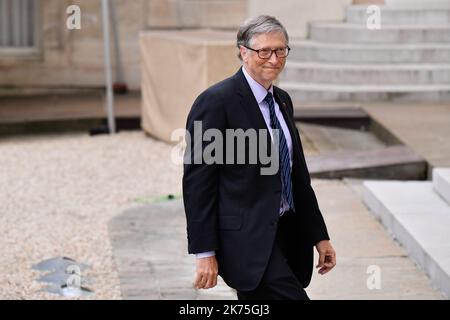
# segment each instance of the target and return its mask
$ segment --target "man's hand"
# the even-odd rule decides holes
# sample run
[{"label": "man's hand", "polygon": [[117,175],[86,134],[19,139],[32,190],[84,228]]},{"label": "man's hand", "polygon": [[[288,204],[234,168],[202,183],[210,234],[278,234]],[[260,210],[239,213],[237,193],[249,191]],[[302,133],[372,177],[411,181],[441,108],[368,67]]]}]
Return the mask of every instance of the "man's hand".
[{"label": "man's hand", "polygon": [[217,285],[218,268],[218,264],[215,256],[212,256],[204,258],[198,258],[197,261],[196,277],[194,287],[198,289],[207,289],[212,288]]},{"label": "man's hand", "polygon": [[322,275],[325,274],[333,268],[336,264],[336,254],[329,240],[324,240],[322,241],[321,241],[316,244],[316,248],[319,254],[319,260],[318,264],[315,268],[320,268],[318,272],[318,273]]}]

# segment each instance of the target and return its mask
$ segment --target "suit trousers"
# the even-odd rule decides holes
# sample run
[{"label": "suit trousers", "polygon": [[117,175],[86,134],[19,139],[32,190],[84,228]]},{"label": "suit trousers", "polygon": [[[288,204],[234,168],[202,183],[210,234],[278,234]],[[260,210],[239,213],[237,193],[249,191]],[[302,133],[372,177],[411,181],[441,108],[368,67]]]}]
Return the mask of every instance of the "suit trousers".
[{"label": "suit trousers", "polygon": [[287,260],[287,246],[289,239],[288,225],[292,223],[293,215],[297,214],[291,211],[287,211],[279,218],[276,235],[271,254],[265,271],[257,288],[251,291],[237,291],[238,300],[310,300],[302,285],[294,274]]}]

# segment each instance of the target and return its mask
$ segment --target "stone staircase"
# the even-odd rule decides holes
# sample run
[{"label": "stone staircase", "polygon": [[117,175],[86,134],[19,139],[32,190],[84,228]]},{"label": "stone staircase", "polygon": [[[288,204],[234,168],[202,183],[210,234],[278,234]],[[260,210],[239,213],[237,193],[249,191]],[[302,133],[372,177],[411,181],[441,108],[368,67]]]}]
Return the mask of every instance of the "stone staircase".
[{"label": "stone staircase", "polygon": [[429,276],[433,285],[440,290],[450,299],[450,243],[449,239],[450,233],[450,169],[437,168],[433,170],[433,181],[410,181],[406,182],[398,181],[363,181],[363,200],[370,210],[383,224],[387,229],[406,249],[409,255]]},{"label": "stone staircase", "polygon": [[346,22],[315,22],[310,25],[309,39],[292,41],[290,45],[292,50],[285,69],[280,77],[280,86],[289,91],[294,100],[301,101],[450,101],[450,1],[444,1],[438,6],[424,7],[411,7],[381,6],[381,30],[369,30],[366,26],[366,6],[354,5],[346,8]]}]

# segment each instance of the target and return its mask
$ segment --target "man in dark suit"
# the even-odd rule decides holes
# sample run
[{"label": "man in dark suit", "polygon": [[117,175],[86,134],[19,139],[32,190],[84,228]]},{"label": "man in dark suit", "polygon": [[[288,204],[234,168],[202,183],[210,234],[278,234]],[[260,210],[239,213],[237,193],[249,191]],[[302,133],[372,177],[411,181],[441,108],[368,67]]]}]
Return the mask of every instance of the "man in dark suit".
[{"label": "man in dark suit", "polygon": [[[272,84],[284,67],[289,51],[287,32],[277,19],[268,15],[247,20],[240,28],[236,37],[242,66],[235,75],[218,83],[205,91],[195,100],[187,120],[187,136],[187,147],[184,160],[183,193],[187,222],[188,252],[197,255],[196,287],[205,289],[215,287],[218,273],[230,287],[235,288],[239,299],[308,299],[305,289],[310,281],[313,268],[313,251],[314,245],[319,253],[319,274],[325,274],[336,265],[336,254],[329,240],[329,236],[314,193],[302,148],[300,137],[293,118],[293,105],[288,93]],[[192,151],[196,149],[205,152],[213,142],[210,134],[209,139],[196,140],[195,128],[199,124],[203,135],[209,130],[221,133],[227,147],[233,142],[227,132],[231,130],[267,132],[266,136],[257,135],[257,143],[246,140],[242,149],[233,147],[232,151],[244,152],[245,163],[228,160],[236,160],[235,154],[225,161],[195,161]],[[278,168],[274,174],[263,174],[262,169],[268,165],[259,159],[254,164],[249,161],[254,146],[262,146],[266,139],[268,143],[268,154],[276,156]],[[211,155],[217,156],[224,152],[229,154],[231,150],[220,145]]]}]

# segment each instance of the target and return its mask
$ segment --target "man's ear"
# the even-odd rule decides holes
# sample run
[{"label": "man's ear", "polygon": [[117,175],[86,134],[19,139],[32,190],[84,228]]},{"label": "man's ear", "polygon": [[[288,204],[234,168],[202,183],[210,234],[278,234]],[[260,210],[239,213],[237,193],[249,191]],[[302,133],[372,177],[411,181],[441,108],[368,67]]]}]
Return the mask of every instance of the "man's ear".
[{"label": "man's ear", "polygon": [[247,59],[247,55],[248,49],[242,46],[240,46],[239,49],[240,50],[240,54],[242,58],[242,59],[245,63]]}]

